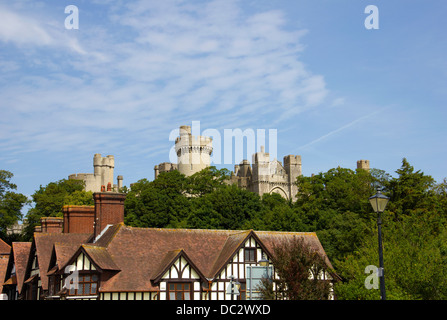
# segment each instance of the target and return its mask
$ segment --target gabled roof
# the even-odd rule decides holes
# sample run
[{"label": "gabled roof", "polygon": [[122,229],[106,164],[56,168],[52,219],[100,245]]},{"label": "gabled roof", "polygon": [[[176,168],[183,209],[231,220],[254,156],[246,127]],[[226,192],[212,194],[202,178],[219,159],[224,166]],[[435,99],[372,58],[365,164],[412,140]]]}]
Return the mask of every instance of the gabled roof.
[{"label": "gabled roof", "polygon": [[8,264],[9,260],[9,256],[5,255],[0,255],[0,293],[2,292],[3,284],[9,279],[6,279]]},{"label": "gabled roof", "polygon": [[[91,238],[91,234],[63,233],[34,233],[34,237],[32,247],[36,250],[41,278],[41,283],[43,291],[48,289],[48,278],[46,275],[50,265],[51,256],[53,251],[53,247],[55,243],[62,243],[68,245],[79,245],[86,242]],[[31,267],[31,266],[29,261],[27,269]],[[29,275],[29,269],[26,274]]]},{"label": "gabled roof", "polygon": [[252,233],[252,231],[240,231],[235,233],[228,236],[215,261],[210,271],[209,277],[213,278],[223,269],[228,262],[233,256],[239,248],[241,246],[242,246]]},{"label": "gabled roof", "polygon": [[206,278],[202,273],[195,265],[193,261],[191,260],[183,249],[174,250],[167,252],[164,258],[160,261],[159,268],[154,271],[153,276],[151,280],[156,283],[160,281],[163,276],[178,259],[182,258],[186,260],[187,262],[194,270],[204,282],[206,282]]},{"label": "gabled roof", "polygon": [[158,268],[156,268],[154,272],[151,280],[157,282],[165,273],[175,262],[180,257],[182,252],[185,252],[181,249],[177,249],[179,250],[174,250],[168,251],[161,261],[160,262]]},{"label": "gabled roof", "polygon": [[[120,225],[119,229],[111,228],[104,233],[103,237],[108,239],[107,250],[121,271],[101,285],[100,291],[141,291],[156,290],[157,286],[152,284],[151,279],[156,278],[162,267],[159,262],[169,260],[168,252],[181,249],[194,264],[197,270],[207,277],[212,267],[211,263],[215,260],[228,236],[235,232],[223,230],[166,229],[148,228],[136,228]],[[100,240],[93,245],[99,245]]]},{"label": "gabled roof", "polygon": [[102,247],[90,245],[85,245],[85,244],[81,246],[81,250],[88,256],[96,267],[98,269],[102,270],[119,271],[120,269],[115,263],[105,247]]},{"label": "gabled roof", "polygon": [[17,281],[17,289],[20,295],[22,290],[25,279],[26,268],[28,263],[30,252],[31,242],[12,242],[12,251],[13,261],[15,265],[15,269]]},{"label": "gabled roof", "polygon": [[246,230],[215,230],[181,229],[134,228],[119,224],[108,228],[96,243],[81,246],[98,267],[120,271],[101,283],[100,291],[104,292],[145,291],[157,290],[160,279],[175,261],[181,256],[185,258],[202,279],[214,279],[221,271],[249,238],[253,237],[270,258],[275,244],[282,240],[296,236],[303,237],[307,243],[325,257],[330,267],[332,267],[315,233],[281,232],[274,232]]},{"label": "gabled roof", "polygon": [[256,231],[256,234],[260,240],[264,245],[268,251],[268,252],[272,253],[275,245],[277,245],[283,241],[296,237],[303,238],[306,244],[321,255],[330,269],[334,269],[326,254],[315,232],[289,232],[267,231]]},{"label": "gabled roof", "polygon": [[74,250],[70,257],[64,261],[64,263],[60,265],[59,273],[64,272],[65,268],[69,265],[75,262],[81,253],[85,254],[90,261],[99,272],[108,271],[118,271],[120,270],[114,262],[112,258],[105,247],[97,246],[89,244],[82,244],[74,247]]},{"label": "gabled roof", "polygon": [[67,262],[74,254],[79,248],[79,244],[63,243],[54,243],[51,257],[50,258],[50,263],[48,267],[48,271],[47,276],[59,270],[64,270],[65,265]]}]

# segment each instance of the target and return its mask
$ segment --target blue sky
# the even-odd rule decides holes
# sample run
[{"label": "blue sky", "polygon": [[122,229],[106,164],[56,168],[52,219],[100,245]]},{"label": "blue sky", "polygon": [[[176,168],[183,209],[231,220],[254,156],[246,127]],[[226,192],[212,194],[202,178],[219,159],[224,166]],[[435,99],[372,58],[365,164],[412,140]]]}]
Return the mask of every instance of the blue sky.
[{"label": "blue sky", "polygon": [[[412,165],[441,182],[446,177],[445,162],[447,155],[446,129],[447,71],[445,24],[446,2],[442,0],[425,1],[421,0],[327,0],[105,1],[0,1],[0,169],[12,171],[19,192],[30,195],[42,185],[65,178],[71,173],[93,173],[92,160],[95,153],[115,155],[115,176],[123,174],[125,186],[146,177],[152,181],[154,165],[169,160],[169,152],[173,144],[169,139],[170,132],[181,125],[199,121],[202,129],[236,129],[277,129],[279,161],[286,154],[301,154],[304,176],[339,166],[354,169],[358,159],[369,159],[372,166],[393,174],[405,156]],[[364,25],[366,6],[371,4],[379,8],[379,29],[367,30]],[[64,23],[67,16],[63,9],[74,4],[79,10],[79,29],[66,29]]]}]

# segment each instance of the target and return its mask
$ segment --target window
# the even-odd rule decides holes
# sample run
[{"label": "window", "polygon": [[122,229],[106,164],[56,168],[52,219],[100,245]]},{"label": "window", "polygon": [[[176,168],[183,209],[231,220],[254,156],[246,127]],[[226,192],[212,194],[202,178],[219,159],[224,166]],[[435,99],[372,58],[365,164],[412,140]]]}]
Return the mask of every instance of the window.
[{"label": "window", "polygon": [[191,300],[191,291],[192,286],[191,283],[169,283],[168,288],[168,292],[169,300]]},{"label": "window", "polygon": [[49,282],[49,291],[50,295],[55,295],[60,291],[60,287],[61,279],[59,275],[53,275],[55,276],[51,276],[48,278]]},{"label": "window", "polygon": [[[78,283],[78,287],[76,289],[76,286],[71,286],[69,291],[69,295],[93,295],[97,294],[98,280],[98,275],[96,274],[87,274],[83,275],[79,275]],[[73,284],[73,281],[71,281],[71,284]]]},{"label": "window", "polygon": [[244,261],[247,262],[256,262],[256,249],[254,248],[245,248],[244,251]]},{"label": "window", "polygon": [[246,300],[246,284],[245,282],[241,282],[240,284],[239,293],[240,293],[238,297],[238,300]]}]

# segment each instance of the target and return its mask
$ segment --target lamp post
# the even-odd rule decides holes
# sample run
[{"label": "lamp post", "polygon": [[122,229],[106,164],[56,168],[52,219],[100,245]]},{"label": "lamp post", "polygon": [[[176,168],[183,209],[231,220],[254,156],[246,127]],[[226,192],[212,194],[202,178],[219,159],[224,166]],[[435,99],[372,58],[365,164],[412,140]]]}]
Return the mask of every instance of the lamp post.
[{"label": "lamp post", "polygon": [[389,198],[382,194],[379,187],[377,189],[377,193],[373,196],[369,198],[370,203],[373,209],[377,214],[378,236],[379,256],[379,260],[380,266],[378,272],[380,283],[381,300],[386,300],[385,285],[384,271],[383,262],[383,251],[382,247],[381,226],[382,222],[381,215],[384,211],[387,204],[389,200]]}]

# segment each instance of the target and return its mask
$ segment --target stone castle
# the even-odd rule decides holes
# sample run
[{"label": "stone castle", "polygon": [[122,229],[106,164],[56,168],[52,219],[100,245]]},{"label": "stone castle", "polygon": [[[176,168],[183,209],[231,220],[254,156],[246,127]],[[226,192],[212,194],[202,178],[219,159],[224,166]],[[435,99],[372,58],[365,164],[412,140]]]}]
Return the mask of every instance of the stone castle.
[{"label": "stone castle", "polygon": [[[284,165],[279,161],[275,160],[270,160],[270,156],[261,146],[261,151],[253,154],[253,162],[252,166],[248,160],[243,160],[240,164],[235,166],[227,183],[239,185],[237,186],[262,195],[266,193],[277,193],[287,199],[295,200],[295,196],[297,192],[296,179],[301,173],[301,156],[297,155],[289,155],[284,157]],[[211,138],[202,136],[191,136],[191,126],[181,126],[179,136],[175,142],[175,149],[177,156],[178,164],[166,162],[159,164],[154,167],[154,174],[156,179],[160,172],[168,172],[173,170],[177,170],[184,175],[189,176],[209,166],[210,166],[210,156],[213,150]]]},{"label": "stone castle", "polygon": [[252,166],[248,160],[243,160],[239,165],[235,165],[234,170],[231,174],[229,183],[235,184],[240,187],[256,193],[261,196],[266,193],[277,193],[286,199],[294,200],[298,190],[295,182],[298,176],[302,175],[301,164],[301,156],[297,155],[288,155],[283,158],[283,163],[275,159],[271,160],[269,153],[266,153],[262,145],[261,150],[253,155],[253,162]]},{"label": "stone castle", "polygon": [[73,174],[69,175],[68,179],[80,180],[84,181],[85,185],[85,190],[94,192],[113,191],[118,191],[123,185],[123,177],[118,175],[117,180],[117,184],[113,184],[114,174],[114,156],[110,155],[103,157],[99,154],[95,154],[93,158],[93,163],[94,173],[83,173]]},{"label": "stone castle", "polygon": [[[297,189],[296,180],[302,173],[301,155],[288,155],[284,157],[282,163],[274,158],[272,161],[262,145],[261,150],[252,155],[252,165],[247,159],[234,166],[227,183],[235,184],[239,187],[256,193],[261,196],[266,193],[277,193],[288,200],[296,200]],[[154,167],[154,178],[156,179],[159,173],[177,170],[186,176],[190,176],[211,165],[211,155],[213,151],[212,138],[204,136],[192,136],[190,126],[181,126],[179,134],[175,141],[175,150],[177,157],[177,163],[164,162]],[[93,160],[94,173],[82,173],[69,175],[69,179],[83,180],[85,184],[85,190],[94,192],[113,191],[119,191],[123,186],[123,176],[117,176],[117,184],[113,184],[114,170],[114,156],[110,155],[103,157],[99,154],[95,154]],[[369,160],[358,160],[356,168],[369,170]]]},{"label": "stone castle", "polygon": [[212,144],[212,138],[203,136],[193,136],[191,133],[191,126],[181,126],[179,132],[179,137],[176,138],[175,143],[175,150],[178,160],[177,164],[165,162],[155,166],[154,171],[155,179],[160,172],[168,172],[173,170],[177,170],[181,173],[187,176],[193,175],[193,174],[202,170],[210,165],[210,157],[213,151]]}]

